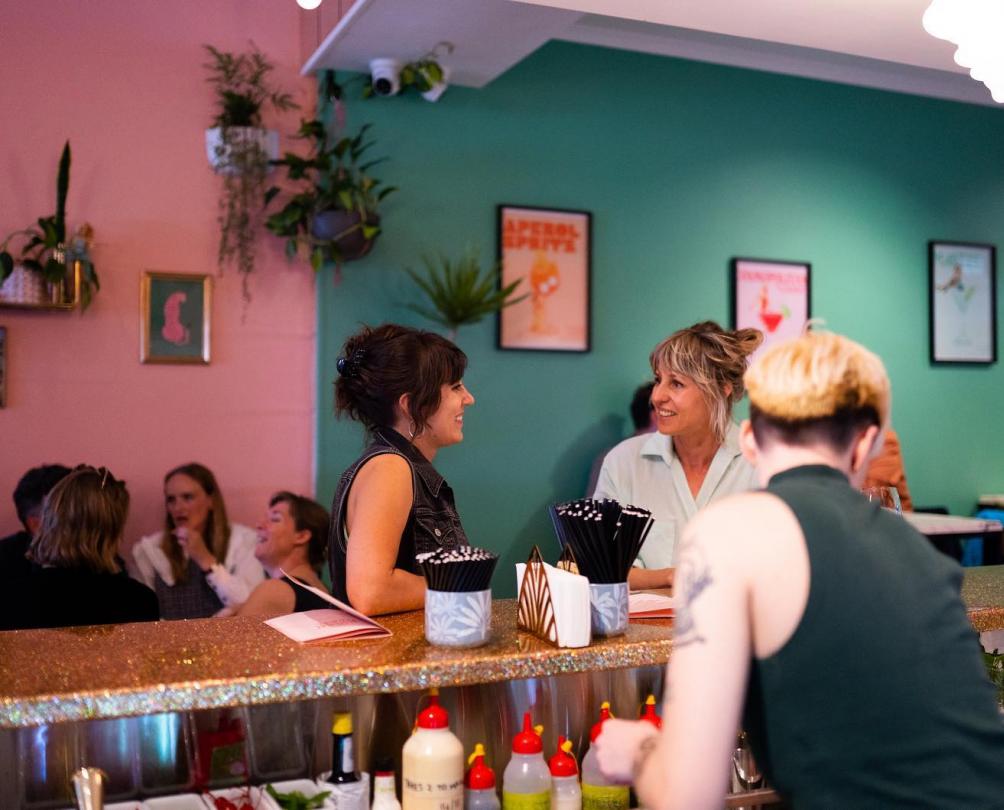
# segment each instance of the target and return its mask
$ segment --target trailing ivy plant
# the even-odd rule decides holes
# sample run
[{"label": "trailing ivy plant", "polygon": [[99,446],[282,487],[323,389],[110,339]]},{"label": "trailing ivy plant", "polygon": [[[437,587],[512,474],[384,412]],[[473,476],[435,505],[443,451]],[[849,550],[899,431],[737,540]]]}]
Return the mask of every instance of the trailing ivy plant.
[{"label": "trailing ivy plant", "polygon": [[450,339],[454,339],[460,326],[478,322],[486,316],[526,299],[529,294],[513,297],[522,279],[518,279],[510,284],[500,287],[500,264],[496,263],[482,272],[476,251],[470,249],[455,261],[441,254],[435,261],[425,256],[422,260],[426,271],[421,274],[407,267],[405,271],[424,293],[428,301],[428,306],[412,304],[407,307],[435,322],[447,327]]},{"label": "trailing ivy plant", "polygon": [[215,90],[216,108],[211,126],[221,128],[221,141],[216,148],[222,185],[218,206],[218,220],[220,231],[217,260],[221,272],[227,264],[234,265],[241,274],[244,298],[249,301],[248,279],[255,266],[255,241],[261,221],[261,200],[264,192],[269,158],[262,138],[248,129],[261,130],[263,125],[262,111],[267,104],[278,112],[297,108],[292,95],[273,86],[270,75],[275,67],[252,41],[251,50],[245,53],[229,53],[208,44],[204,45],[211,58],[203,65],[208,72],[207,81]]},{"label": "trailing ivy plant", "polygon": [[[417,61],[405,63],[401,68],[399,76],[399,95],[412,87],[420,93],[425,93],[443,80],[444,76],[443,68],[434,58],[425,57]],[[364,98],[369,98],[376,95],[371,78],[367,77],[362,93]]]}]

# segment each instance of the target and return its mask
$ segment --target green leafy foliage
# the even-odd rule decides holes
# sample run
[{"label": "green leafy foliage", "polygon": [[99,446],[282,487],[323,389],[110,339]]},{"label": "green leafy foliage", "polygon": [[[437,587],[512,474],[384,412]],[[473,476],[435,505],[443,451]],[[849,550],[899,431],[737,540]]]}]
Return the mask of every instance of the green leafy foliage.
[{"label": "green leafy foliage", "polygon": [[[426,92],[443,80],[444,74],[442,67],[436,60],[428,57],[402,65],[399,76],[400,94],[412,88],[421,93]],[[373,88],[371,80],[368,79],[362,93],[364,98],[370,98],[376,95]]]},{"label": "green leafy foliage", "polygon": [[[376,217],[379,203],[396,189],[369,175],[369,170],[386,159],[380,158],[361,163],[361,158],[374,146],[374,141],[366,138],[370,125],[366,124],[355,134],[333,139],[321,119],[303,120],[296,137],[310,142],[309,152],[305,157],[289,151],[273,164],[285,167],[287,178],[293,185],[282,208],[267,218],[265,227],[275,235],[286,239],[286,255],[292,259],[303,246],[313,268],[318,271],[329,258],[340,263],[346,259],[340,247],[341,240],[357,231],[370,242],[381,233]],[[317,215],[331,209],[358,213],[358,222],[332,239],[320,239],[312,233],[313,218]],[[278,186],[267,189],[264,196],[266,207],[283,192]]]},{"label": "green leafy foliage", "polygon": [[277,110],[289,110],[297,107],[291,95],[272,86],[269,75],[275,68],[254,43],[250,41],[251,51],[236,54],[220,50],[209,44],[204,45],[212,60],[203,65],[209,73],[207,80],[216,92],[218,106],[212,126],[224,127],[251,127],[260,128],[262,124],[262,107],[267,103]]},{"label": "green leafy foliage", "polygon": [[330,791],[321,792],[309,797],[299,791],[291,791],[287,793],[277,792],[273,786],[269,784],[265,788],[270,797],[284,810],[311,810],[322,807],[326,798],[330,795]]},{"label": "green leafy foliage", "polygon": [[232,263],[242,275],[244,300],[250,301],[248,279],[255,267],[255,242],[261,222],[260,202],[266,182],[268,156],[261,141],[240,128],[262,128],[262,108],[268,103],[278,112],[297,108],[291,95],[273,86],[270,75],[275,67],[252,41],[247,53],[232,53],[220,50],[209,44],[203,45],[212,59],[203,65],[208,72],[207,80],[216,92],[216,110],[212,125],[221,128],[221,142],[217,149],[217,157],[222,169],[218,216],[220,231],[217,259],[219,270]]},{"label": "green leafy foliage", "polygon": [[406,267],[406,272],[423,292],[428,300],[428,306],[409,305],[410,309],[437,323],[444,325],[453,333],[462,325],[478,322],[486,316],[525,299],[527,294],[513,298],[521,279],[500,288],[500,265],[490,266],[483,274],[475,251],[469,249],[460,259],[453,261],[441,254],[436,262],[423,256],[424,275]]},{"label": "green leafy foliage", "polygon": [[[65,254],[66,232],[66,201],[68,193],[71,163],[71,149],[68,139],[62,151],[57,174],[56,209],[53,215],[38,218],[35,225],[12,232],[0,244],[0,281],[4,280],[14,271],[15,259],[9,249],[12,241],[18,238],[25,239],[16,261],[27,268],[38,273],[49,283],[58,283],[66,278],[67,266]],[[82,310],[86,309],[91,300],[93,292],[101,288],[93,263],[88,261],[84,267],[81,278],[81,298]]]}]

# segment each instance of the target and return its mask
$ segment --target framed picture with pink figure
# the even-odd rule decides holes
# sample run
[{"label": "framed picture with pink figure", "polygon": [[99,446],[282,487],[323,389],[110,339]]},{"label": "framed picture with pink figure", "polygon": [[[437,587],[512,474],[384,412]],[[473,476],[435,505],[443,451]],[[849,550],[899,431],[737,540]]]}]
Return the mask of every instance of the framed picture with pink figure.
[{"label": "framed picture with pink figure", "polygon": [[753,357],[775,343],[800,335],[811,315],[811,263],[767,259],[733,258],[731,262],[732,288],[732,328],[757,328],[764,334],[764,341]]},{"label": "framed picture with pink figure", "polygon": [[141,281],[141,362],[161,364],[210,364],[211,277],[206,274],[187,274],[146,271]]},{"label": "framed picture with pink figure", "polygon": [[586,352],[590,351],[591,261],[591,212],[541,208],[528,206],[500,205],[498,209],[498,244],[500,268],[500,288],[521,279],[515,295],[526,295],[525,299],[501,310],[498,315],[498,345],[499,349],[570,352]]}]

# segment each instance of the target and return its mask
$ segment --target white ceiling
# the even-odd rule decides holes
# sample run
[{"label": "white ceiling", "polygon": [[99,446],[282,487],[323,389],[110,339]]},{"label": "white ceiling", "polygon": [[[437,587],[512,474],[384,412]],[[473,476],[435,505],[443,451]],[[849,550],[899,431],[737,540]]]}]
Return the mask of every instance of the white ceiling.
[{"label": "white ceiling", "polygon": [[407,61],[419,57],[444,40],[456,45],[453,54],[441,60],[452,68],[454,84],[481,87],[552,39],[564,40],[739,66],[981,104],[993,104],[988,91],[953,61],[954,47],[925,33],[920,20],[930,0],[423,0],[358,0],[303,68],[305,73],[326,67],[365,71],[370,57],[391,56]]}]

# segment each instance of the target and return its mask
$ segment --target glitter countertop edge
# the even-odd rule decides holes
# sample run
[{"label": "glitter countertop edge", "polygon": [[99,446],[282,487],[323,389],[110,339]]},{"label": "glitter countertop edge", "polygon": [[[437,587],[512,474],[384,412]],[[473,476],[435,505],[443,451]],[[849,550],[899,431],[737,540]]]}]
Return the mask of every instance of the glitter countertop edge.
[{"label": "glitter countertop edge", "polygon": [[[54,723],[204,709],[420,690],[433,686],[463,685],[665,664],[672,646],[670,622],[633,622],[625,636],[597,641],[583,649],[559,649],[515,629],[515,602],[500,599],[493,604],[493,634],[488,646],[467,650],[432,647],[424,641],[424,615],[420,612],[384,617],[381,621],[394,632],[390,638],[361,641],[334,641],[299,646],[254,618],[215,619],[0,633],[0,728],[19,728]],[[962,594],[976,631],[1004,630],[1004,566],[966,569]]]}]

